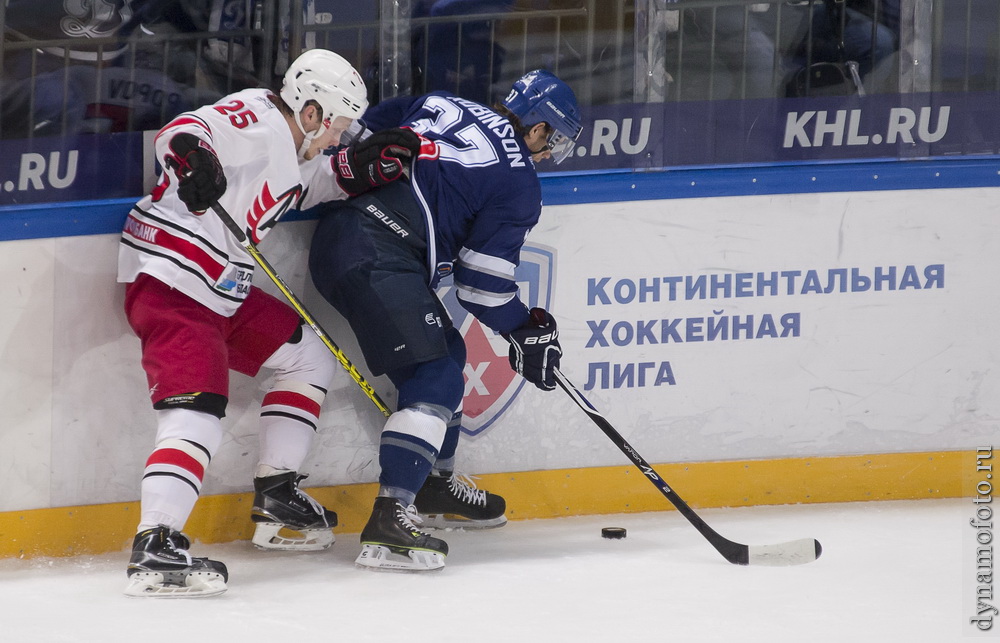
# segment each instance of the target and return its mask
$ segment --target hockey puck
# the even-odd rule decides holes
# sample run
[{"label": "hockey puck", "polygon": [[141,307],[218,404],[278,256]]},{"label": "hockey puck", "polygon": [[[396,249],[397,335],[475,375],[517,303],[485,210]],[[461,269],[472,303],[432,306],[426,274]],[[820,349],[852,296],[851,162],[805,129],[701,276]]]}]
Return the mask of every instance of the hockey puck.
[{"label": "hockey puck", "polygon": [[628,533],[625,528],[615,527],[606,527],[601,530],[602,537],[608,539],[624,539]]}]

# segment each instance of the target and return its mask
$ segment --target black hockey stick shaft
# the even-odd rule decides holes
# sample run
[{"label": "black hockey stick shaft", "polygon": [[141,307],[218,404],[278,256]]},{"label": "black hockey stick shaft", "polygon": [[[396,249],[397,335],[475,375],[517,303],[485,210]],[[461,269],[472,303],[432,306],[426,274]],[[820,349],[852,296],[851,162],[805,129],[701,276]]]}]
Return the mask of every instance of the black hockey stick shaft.
[{"label": "black hockey stick shaft", "polygon": [[347,372],[384,416],[388,417],[391,412],[370,383],[364,377],[313,316],[261,253],[254,242],[236,222],[224,207],[216,201],[212,203],[212,207],[222,221],[238,241],[248,252],[286,298],[294,309],[310,327],[333,354]]},{"label": "black hockey stick shaft", "polygon": [[624,438],[601,413],[597,411],[572,383],[557,369],[555,373],[556,382],[593,421],[612,442],[620,449],[697,530],[731,563],[745,565],[749,562],[748,547],[728,540],[714,530],[679,496],[653,468]]},{"label": "black hockey stick shaft", "polygon": [[757,564],[778,565],[799,564],[814,561],[820,554],[821,548],[817,540],[807,539],[777,545],[751,548],[747,545],[734,542],[722,536],[711,527],[679,496],[653,468],[623,437],[611,424],[557,368],[554,376],[558,384],[620,450],[633,462],[646,477],[725,559],[731,563],[740,565]]}]

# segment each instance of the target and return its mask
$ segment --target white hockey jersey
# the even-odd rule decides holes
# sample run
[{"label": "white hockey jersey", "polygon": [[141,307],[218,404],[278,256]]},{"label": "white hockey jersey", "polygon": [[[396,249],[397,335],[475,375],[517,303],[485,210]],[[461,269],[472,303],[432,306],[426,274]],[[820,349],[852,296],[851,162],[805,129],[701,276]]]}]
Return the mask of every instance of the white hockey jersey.
[{"label": "white hockey jersey", "polygon": [[[177,116],[155,136],[155,153],[162,169],[171,137],[182,132],[193,134],[208,143],[218,156],[227,179],[227,192],[218,200],[256,244],[289,208],[305,209],[324,201],[347,198],[337,184],[330,156],[320,154],[309,161],[300,161],[287,121],[264,89],[248,89],[226,96],[216,103]],[[212,209],[200,215],[191,213],[177,195],[177,180],[172,171],[163,171],[157,186],[131,209],[122,232],[118,265],[118,282],[133,282],[140,273],[146,273],[193,298],[218,314],[232,316],[250,291],[255,262]]]}]

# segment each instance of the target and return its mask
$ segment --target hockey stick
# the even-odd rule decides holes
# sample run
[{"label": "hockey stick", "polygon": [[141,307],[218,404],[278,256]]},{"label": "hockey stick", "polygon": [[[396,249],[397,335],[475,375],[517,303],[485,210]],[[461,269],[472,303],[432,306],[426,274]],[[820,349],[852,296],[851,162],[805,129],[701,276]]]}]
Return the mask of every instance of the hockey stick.
[{"label": "hockey stick", "polygon": [[345,354],[333,341],[260,252],[253,240],[249,238],[223,206],[216,201],[211,204],[220,219],[278,288],[295,310],[310,327],[333,354],[344,368],[384,416],[388,417],[391,413],[371,384],[367,382],[363,376]]},{"label": "hockey stick", "polygon": [[786,566],[804,564],[815,560],[821,555],[822,549],[818,540],[808,538],[772,545],[750,546],[730,541],[716,532],[673,490],[598,411],[557,368],[555,374],[556,382],[573,400],[658,489],[676,508],[708,541],[730,563],[741,565],[755,565]]}]

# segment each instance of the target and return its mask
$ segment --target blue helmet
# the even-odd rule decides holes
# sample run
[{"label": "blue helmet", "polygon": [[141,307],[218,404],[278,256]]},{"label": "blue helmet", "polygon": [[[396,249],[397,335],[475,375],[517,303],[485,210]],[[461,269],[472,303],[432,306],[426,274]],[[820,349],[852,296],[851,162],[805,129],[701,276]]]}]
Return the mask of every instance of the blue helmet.
[{"label": "blue helmet", "polygon": [[519,118],[522,124],[528,128],[540,122],[546,122],[553,130],[548,139],[547,144],[555,163],[559,163],[571,153],[582,130],[579,110],[574,92],[568,85],[548,71],[540,69],[529,72],[515,82],[503,105]]}]

